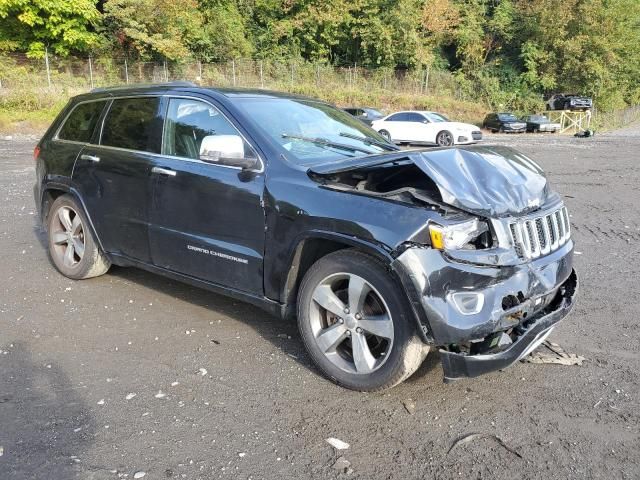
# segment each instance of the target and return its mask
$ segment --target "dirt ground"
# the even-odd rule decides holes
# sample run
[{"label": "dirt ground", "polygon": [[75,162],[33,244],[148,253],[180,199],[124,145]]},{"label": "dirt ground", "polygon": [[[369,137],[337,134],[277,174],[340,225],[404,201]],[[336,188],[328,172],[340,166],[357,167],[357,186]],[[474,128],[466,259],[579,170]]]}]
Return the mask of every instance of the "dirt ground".
[{"label": "dirt ground", "polygon": [[[587,359],[581,367],[520,363],[504,371],[445,386],[436,352],[409,381],[384,394],[361,394],[339,388],[320,376],[303,350],[295,325],[271,317],[253,307],[134,269],[114,268],[104,277],[74,283],[58,274],[48,261],[32,198],[34,166],[31,156],[34,140],[22,137],[0,140],[0,443],[0,480],[112,479],[125,478],[246,479],[497,479],[640,478],[640,333],[638,328],[640,255],[640,128],[584,139],[545,135],[488,135],[485,141],[514,145],[537,159],[547,172],[553,187],[564,195],[572,218],[581,289],[575,311],[556,328],[550,340]],[[471,433],[497,435],[504,445],[489,436],[451,447],[458,438]],[[332,436],[351,445],[339,453],[325,441]]]}]

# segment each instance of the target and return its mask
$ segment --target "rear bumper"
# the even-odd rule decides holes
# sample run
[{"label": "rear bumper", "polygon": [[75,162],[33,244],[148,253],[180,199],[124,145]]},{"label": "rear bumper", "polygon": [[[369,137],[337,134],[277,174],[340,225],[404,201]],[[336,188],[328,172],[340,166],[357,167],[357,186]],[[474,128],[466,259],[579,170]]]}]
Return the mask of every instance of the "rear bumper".
[{"label": "rear bumper", "polygon": [[532,352],[548,336],[559,321],[569,314],[573,307],[578,287],[577,274],[573,270],[570,276],[559,289],[558,296],[553,303],[553,307],[546,309],[540,317],[531,320],[522,331],[517,339],[508,348],[496,353],[469,355],[448,351],[440,350],[440,355],[444,373],[444,378],[446,382],[468,377],[475,377],[489,372],[506,368]]}]

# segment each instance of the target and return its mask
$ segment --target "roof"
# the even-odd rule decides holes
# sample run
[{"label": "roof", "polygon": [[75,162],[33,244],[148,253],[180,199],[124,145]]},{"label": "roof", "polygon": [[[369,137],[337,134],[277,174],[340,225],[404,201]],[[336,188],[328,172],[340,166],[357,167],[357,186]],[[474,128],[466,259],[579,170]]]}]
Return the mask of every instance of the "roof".
[{"label": "roof", "polygon": [[278,98],[304,100],[326,103],[321,100],[296,94],[252,88],[236,88],[222,87],[200,86],[192,82],[182,81],[148,84],[133,84],[94,88],[89,92],[79,96],[110,96],[113,94],[138,94],[150,91],[165,90],[177,90],[200,91],[210,92],[230,98]]}]

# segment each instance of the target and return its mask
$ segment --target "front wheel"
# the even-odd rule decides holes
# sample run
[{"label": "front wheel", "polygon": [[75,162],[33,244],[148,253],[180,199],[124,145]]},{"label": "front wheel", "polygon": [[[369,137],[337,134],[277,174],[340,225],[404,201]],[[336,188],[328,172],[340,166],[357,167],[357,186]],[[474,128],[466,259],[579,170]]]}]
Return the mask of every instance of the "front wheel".
[{"label": "front wheel", "polygon": [[82,279],[94,277],[106,273],[110,266],[110,261],[104,254],[95,240],[90,230],[87,219],[81,207],[71,195],[62,195],[53,202],[48,215],[48,240],[50,257],[56,268],[64,275],[73,279]]},{"label": "front wheel", "polygon": [[437,134],[436,141],[437,145],[443,147],[448,146],[452,146],[454,143],[454,139],[452,134],[448,131],[443,131]]},{"label": "front wheel", "polygon": [[407,301],[398,284],[379,261],[370,256],[354,250],[341,250],[321,258],[309,269],[302,282],[298,297],[298,326],[307,351],[317,366],[330,379],[341,386],[360,391],[377,391],[393,387],[407,378],[419,367],[429,350],[418,337]]}]

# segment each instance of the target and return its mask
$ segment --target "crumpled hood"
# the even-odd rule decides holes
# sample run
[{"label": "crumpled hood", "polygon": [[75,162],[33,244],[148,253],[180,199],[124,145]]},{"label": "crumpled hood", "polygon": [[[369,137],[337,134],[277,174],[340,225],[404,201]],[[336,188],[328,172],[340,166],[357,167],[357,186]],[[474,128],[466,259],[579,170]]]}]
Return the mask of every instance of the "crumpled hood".
[{"label": "crumpled hood", "polygon": [[372,156],[349,159],[339,162],[317,166],[310,169],[311,173],[325,175],[351,171],[375,169],[389,163],[410,160],[434,182],[444,203],[468,212],[487,217],[501,217],[526,213],[535,210],[546,203],[551,195],[547,180],[541,168],[532,160],[523,154],[509,147],[485,145],[438,149],[409,150]]},{"label": "crumpled hood", "polygon": [[543,171],[535,162],[516,150],[508,147],[475,146],[469,147],[417,152],[411,156],[415,164],[435,182],[442,196],[443,202],[466,211],[486,216],[503,216],[520,214],[536,209],[546,202],[548,194],[548,183]]}]

